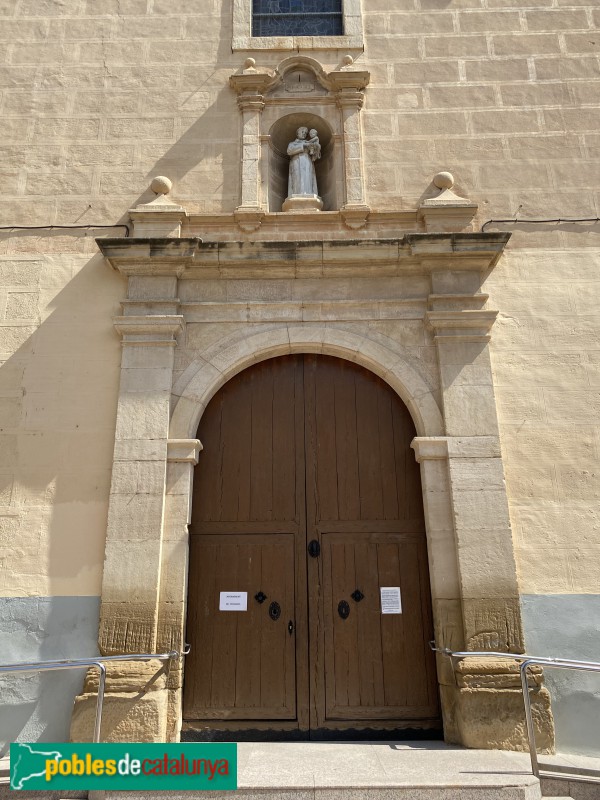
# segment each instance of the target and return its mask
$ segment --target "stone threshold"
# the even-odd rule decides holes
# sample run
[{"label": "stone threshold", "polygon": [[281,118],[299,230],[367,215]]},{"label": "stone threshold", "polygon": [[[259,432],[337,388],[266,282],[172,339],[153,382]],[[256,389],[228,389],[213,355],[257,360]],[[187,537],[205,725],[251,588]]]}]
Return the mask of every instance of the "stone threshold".
[{"label": "stone threshold", "polygon": [[[540,782],[531,774],[528,755],[503,751],[470,750],[437,742],[239,743],[238,748],[238,792],[210,792],[210,797],[219,800],[339,800],[541,800]],[[206,793],[144,792],[143,797],[168,800],[200,799]],[[142,793],[109,792],[102,794],[90,793],[90,800],[127,800],[142,797]]]},{"label": "stone threshold", "polygon": [[[495,750],[472,750],[435,741],[403,742],[238,743],[239,776],[237,792],[199,792],[196,797],[229,800],[325,800],[537,800],[550,796],[558,800],[600,800],[600,758],[563,754],[542,757],[542,770],[556,774],[542,776],[541,785],[531,773],[529,754]],[[91,792],[89,800],[164,798],[168,800],[193,800],[195,793],[159,793]],[[16,797],[9,789],[9,760],[8,756],[0,758],[0,800]],[[67,800],[67,793],[50,792],[18,793],[23,800],[39,796],[48,800]],[[87,792],[68,793],[69,798],[86,798]]]}]

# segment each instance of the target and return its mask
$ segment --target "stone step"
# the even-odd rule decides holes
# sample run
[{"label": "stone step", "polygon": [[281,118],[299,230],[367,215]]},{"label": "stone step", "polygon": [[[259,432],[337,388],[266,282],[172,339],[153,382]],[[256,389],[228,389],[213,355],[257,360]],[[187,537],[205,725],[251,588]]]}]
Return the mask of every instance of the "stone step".
[{"label": "stone step", "polygon": [[[517,791],[512,789],[490,788],[470,788],[450,787],[430,789],[424,787],[414,788],[405,787],[400,789],[373,787],[360,787],[356,788],[336,789],[272,790],[237,790],[233,796],[238,800],[460,800],[541,800],[541,794],[527,793],[524,789]],[[206,792],[189,792],[184,793],[171,792],[167,793],[147,793],[133,792],[107,793],[92,800],[206,800]],[[210,800],[230,800],[232,792],[210,792]]]},{"label": "stone step", "polygon": [[[529,757],[525,754],[503,751],[469,750],[437,742],[412,742],[238,743],[238,792],[210,792],[211,800],[249,800],[542,800],[540,783],[531,773]],[[206,792],[107,792],[89,792],[89,800],[178,800],[207,800]],[[64,800],[66,793],[43,793],[44,800]],[[6,785],[0,788],[0,800],[15,800]],[[32,799],[38,793],[30,792]]]},{"label": "stone step", "polygon": [[[238,789],[234,800],[541,800],[540,783],[532,774],[528,755],[501,751],[469,750],[436,742],[420,742],[238,743]],[[90,796],[90,800],[140,800],[147,796],[149,800],[205,800],[205,793],[171,791],[141,795],[127,792],[107,792],[104,798]],[[211,793],[211,800],[233,800],[232,794],[227,792]]]}]

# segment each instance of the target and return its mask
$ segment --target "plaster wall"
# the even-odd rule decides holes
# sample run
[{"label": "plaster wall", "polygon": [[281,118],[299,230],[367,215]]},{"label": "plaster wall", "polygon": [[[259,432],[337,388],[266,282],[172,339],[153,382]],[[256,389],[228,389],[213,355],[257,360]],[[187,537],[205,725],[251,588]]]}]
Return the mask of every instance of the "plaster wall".
[{"label": "plaster wall", "polygon": [[[93,254],[94,240],[68,237],[51,242],[25,237],[0,256],[0,635],[3,663],[84,657],[96,654],[99,604],[114,435],[120,347],[110,321],[123,291],[123,280],[106,268],[103,259]],[[73,700],[84,680],[81,671],[39,675],[6,675],[1,680],[0,751],[12,741],[59,741],[67,739]],[[75,245],[88,253],[76,255],[69,251]],[[56,246],[60,252],[48,254]]]},{"label": "plaster wall", "polygon": [[[232,212],[240,201],[239,113],[227,80],[250,53],[232,51],[232,4],[205,0],[196,8],[176,0],[0,0],[0,225],[115,223],[136,203],[153,199],[147,189],[151,176],[166,173],[175,183],[173,198],[191,212]],[[431,176],[444,167],[455,174],[457,193],[479,203],[479,221],[503,217],[599,216],[600,83],[597,4],[564,0],[398,0],[362,0],[365,50],[350,51],[372,76],[362,113],[367,200],[372,209],[413,209],[432,191]],[[0,231],[0,595],[12,599],[24,621],[38,616],[37,598],[95,598],[100,593],[121,352],[111,321],[125,292],[123,278],[109,269],[90,238],[78,233]],[[562,655],[600,658],[586,636],[572,636],[571,614],[596,614],[598,557],[598,324],[599,226],[590,225],[516,226],[510,249],[486,282],[491,307],[501,309],[490,347],[528,650],[564,647]],[[204,282],[205,296],[252,303],[323,301],[312,323],[329,322],[327,303],[342,296],[370,302],[375,298],[368,279],[265,283],[255,298],[244,282]],[[384,319],[367,323],[374,337],[392,338],[435,389],[435,352],[419,325]],[[189,326],[187,347],[176,351],[175,379],[189,366],[190,352],[208,348],[238,322],[213,319]],[[63,612],[88,644],[96,640],[97,622],[93,613]],[[338,68],[345,51],[316,50],[309,51],[328,69]],[[273,67],[289,53],[260,51],[258,64]],[[35,646],[14,644],[13,659],[38,657]],[[70,686],[47,698],[57,712],[74,690]],[[52,655],[72,655],[72,640],[62,639]],[[561,706],[578,714],[577,697],[570,707],[565,687]],[[570,727],[562,743],[582,746]],[[389,283],[388,296],[411,288]]]},{"label": "plaster wall", "polygon": [[[166,174],[176,183],[176,199],[190,211],[233,212],[240,198],[240,126],[235,95],[226,83],[231,73],[241,68],[249,51],[232,51],[232,0],[206,0],[196,5],[178,0],[2,0],[0,36],[2,220],[6,222],[90,221],[112,223],[147,192],[150,175]],[[351,49],[358,69],[370,70],[371,78],[364,115],[365,166],[368,202],[375,209],[414,209],[439,168],[449,168],[456,176],[458,193],[479,200],[482,218],[514,216],[597,216],[598,206],[599,63],[596,30],[600,20],[596,3],[564,0],[449,0],[400,0],[392,9],[383,0],[363,0],[364,50]],[[338,68],[346,51],[318,49],[327,40],[315,39],[310,53],[328,69]],[[560,245],[567,233],[546,231],[528,236],[526,242],[546,246]],[[259,66],[275,67],[290,50],[254,51]],[[595,246],[595,235],[577,235],[578,246]]]},{"label": "plaster wall", "polygon": [[[574,652],[583,660],[598,660],[598,627],[597,622],[600,617],[600,597],[592,594],[550,594],[546,595],[522,595],[522,606],[526,638],[530,652],[544,656],[570,658]],[[578,753],[598,757],[598,742],[600,738],[600,676],[595,673],[576,672],[547,669],[545,676],[545,681],[552,697],[552,705],[556,731],[556,746],[559,751]],[[559,634],[553,638],[549,633],[552,629]]]},{"label": "plaster wall", "polygon": [[[97,653],[97,631],[99,608],[99,597],[77,597],[69,596],[33,597],[0,598],[0,636],[3,642],[3,660],[7,663],[60,659],[67,655],[72,658],[86,658]],[[0,728],[0,756],[8,755],[10,742],[19,739],[26,742],[39,741],[55,742],[66,740],[69,728],[73,700],[82,687],[85,671],[66,671],[42,674],[4,675],[0,678],[0,691],[2,698],[2,724]]]},{"label": "plaster wall", "polygon": [[[522,598],[522,609],[527,652],[537,655],[600,661],[598,564],[600,560],[600,423],[597,411],[600,319],[597,301],[600,294],[600,257],[596,250],[565,250],[508,251],[500,269],[491,274],[485,285],[500,313],[494,329],[491,351],[510,510]],[[552,696],[558,750],[598,755],[600,680],[595,674],[547,670],[546,682]],[[520,239],[528,235],[524,232],[515,235]]]}]

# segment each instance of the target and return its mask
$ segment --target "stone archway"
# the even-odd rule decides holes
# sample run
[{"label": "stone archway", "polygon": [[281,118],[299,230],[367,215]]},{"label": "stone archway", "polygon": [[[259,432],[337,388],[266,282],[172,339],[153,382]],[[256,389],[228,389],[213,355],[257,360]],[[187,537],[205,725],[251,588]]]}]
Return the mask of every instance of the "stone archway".
[{"label": "stone archway", "polygon": [[419,436],[442,436],[444,432],[443,418],[432,389],[411,362],[411,356],[396,344],[393,348],[364,334],[360,335],[331,325],[327,327],[285,324],[249,335],[239,331],[205,349],[200,357],[190,364],[173,387],[173,396],[177,399],[172,413],[169,431],[169,439],[186,439],[194,436],[204,409],[214,393],[232,377],[251,364],[268,358],[295,353],[322,353],[354,361],[379,376],[394,389],[410,410]]},{"label": "stone archway", "polygon": [[[166,510],[169,534],[177,539],[178,545],[169,548],[163,562],[169,574],[167,585],[176,592],[176,597],[170,594],[159,610],[159,630],[171,629],[174,624],[183,636],[186,616],[188,526],[191,519],[191,498],[193,471],[201,443],[194,439],[203,412],[212,396],[234,376],[253,364],[278,356],[296,353],[319,353],[340,357],[359,364],[383,379],[399,396],[410,411],[419,438],[414,441],[443,442],[444,422],[432,389],[411,361],[410,354],[395,345],[337,328],[333,325],[325,327],[287,324],[251,335],[233,334],[203,351],[202,356],[190,364],[173,387],[173,395],[177,397],[170,423]],[[459,594],[459,579],[448,476],[437,460],[423,459],[421,470],[434,622],[436,640],[458,645],[463,636]],[[453,678],[442,661],[438,666],[440,683],[453,684]],[[179,692],[171,704],[180,726],[181,697]],[[173,617],[174,608],[180,609],[182,616]]]},{"label": "stone archway", "polygon": [[[112,263],[130,278],[124,315],[114,320],[123,348],[103,584],[99,644],[103,653],[161,652],[183,648],[192,473],[202,444],[193,437],[204,408],[215,392],[236,372],[271,356],[302,352],[325,353],[357,362],[378,375],[396,391],[410,411],[418,433],[413,445],[421,470],[436,643],[452,649],[523,651],[518,586],[499,439],[489,348],[490,330],[497,313],[484,307],[488,298],[480,290],[482,272],[494,265],[506,240],[490,234],[410,234],[399,240],[339,241],[305,249],[295,242],[206,244],[190,239],[109,240],[103,247]],[[446,739],[472,746],[520,747],[523,743],[522,702],[511,667],[473,659],[455,676],[447,659],[439,657],[438,664]],[[107,709],[115,709],[117,720],[107,735],[116,739],[165,741],[177,738],[181,727],[181,663],[139,695],[153,666],[124,668],[108,686]],[[205,304],[199,284],[187,284],[188,303],[179,300],[180,283],[210,275],[218,282],[240,276],[256,297],[273,289],[273,277],[322,281],[318,288],[335,286],[333,302],[290,300],[246,305],[240,317],[240,303],[218,302],[216,311],[227,320],[211,338],[185,341],[186,323],[201,331],[212,304]],[[93,682],[76,704],[73,735],[77,740],[94,710]],[[545,689],[537,693],[537,717],[546,742],[552,729]],[[369,302],[356,305],[352,288],[357,269],[362,276],[368,262]],[[181,348],[178,377],[174,382],[176,348]],[[391,274],[396,296],[388,300]],[[416,337],[418,348],[405,346]]]},{"label": "stone archway", "polygon": [[[194,477],[186,638],[192,649],[185,663],[184,714],[186,739],[247,738],[257,731],[275,738],[410,738],[415,732],[438,739],[441,726],[434,656],[427,644],[433,636],[427,553],[419,470],[410,447],[416,430],[407,408],[386,382],[354,361],[321,354],[292,354],[259,360],[229,379],[210,400],[197,432],[204,445]],[[244,592],[244,613],[222,613],[221,591]],[[379,586],[397,587],[398,607],[382,614]]]}]

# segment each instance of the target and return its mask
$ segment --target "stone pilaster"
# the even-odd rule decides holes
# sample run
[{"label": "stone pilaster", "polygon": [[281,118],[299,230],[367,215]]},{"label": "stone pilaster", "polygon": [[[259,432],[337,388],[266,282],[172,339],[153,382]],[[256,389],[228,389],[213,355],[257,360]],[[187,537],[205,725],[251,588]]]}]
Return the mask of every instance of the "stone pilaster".
[{"label": "stone pilaster", "polygon": [[[424,474],[425,503],[427,519],[428,476],[431,461],[443,464],[437,483],[449,490],[456,562],[463,641],[459,649],[523,653],[524,647],[514,549],[498,432],[498,425],[489,352],[490,331],[497,313],[487,308],[487,296],[479,292],[479,277],[475,272],[432,273],[432,292],[426,317],[437,347],[441,392],[447,437],[416,438],[414,446]],[[514,663],[470,659],[458,668],[458,686],[442,685],[447,738],[474,747],[526,748],[522,702]],[[547,690],[537,685],[535,699],[541,747],[552,748],[553,730]],[[447,640],[452,638],[442,631],[438,644],[456,649],[457,644],[448,645]]]},{"label": "stone pilaster", "polygon": [[[484,308],[488,298],[476,290],[475,275],[456,273],[452,278],[432,276],[432,282],[439,290],[429,297],[428,325],[432,328],[437,349],[445,424],[448,437],[448,468],[452,494],[453,516],[457,547],[466,646],[471,649],[522,650],[523,642],[519,609],[519,595],[506,491],[498,438],[498,425],[489,351],[490,330],[498,312]],[[486,540],[486,560],[481,560],[481,536]]]},{"label": "stone pilaster", "polygon": [[[112,477],[110,492],[100,619],[99,646],[102,655],[164,652],[167,636],[158,637],[165,542],[164,522],[167,494],[170,406],[175,345],[184,328],[177,295],[178,276],[197,246],[198,240],[140,239],[98,242],[111,264],[128,277],[127,297],[122,304],[124,313],[113,320],[123,342]],[[180,685],[181,668],[177,663],[167,666],[157,662],[129,662],[109,669],[102,736],[104,740],[165,741],[169,731],[169,700],[171,684]],[[77,699],[70,733],[74,740],[90,739],[95,709],[95,680],[90,670],[82,695]],[[180,646],[181,634],[171,637]]]},{"label": "stone pilaster", "polygon": [[260,71],[256,69],[254,59],[248,58],[241,73],[231,76],[230,85],[238,94],[238,104],[242,119],[241,186],[241,202],[235,212],[236,221],[242,230],[250,232],[259,228],[265,212],[261,196],[260,141],[260,118],[265,106],[264,93],[274,80],[274,73],[269,70]]},{"label": "stone pilaster", "polygon": [[[115,327],[122,337],[123,352],[115,438],[115,449],[110,497],[102,593],[100,648],[106,654],[133,652],[155,652],[164,508],[167,446],[174,349],[176,337],[183,329],[183,317],[176,315],[124,315],[115,319]],[[146,289],[145,294],[151,293],[151,282],[164,283],[163,278],[146,278],[137,289]]]},{"label": "stone pilaster", "polygon": [[[191,520],[193,471],[203,445],[196,439],[170,439],[167,443],[167,466],[165,508],[165,522],[163,534],[162,568],[160,579],[160,597],[158,612],[157,648],[162,651],[176,650],[184,653],[185,647],[184,640],[189,542],[188,527]],[[182,715],[183,660],[172,663],[167,686],[168,692],[167,725],[166,740],[176,741],[181,729]]]},{"label": "stone pilaster", "polygon": [[352,229],[365,226],[370,209],[366,201],[366,194],[363,153],[361,111],[364,101],[364,91],[370,79],[369,72],[339,70],[328,74],[328,79],[333,87],[337,88],[336,101],[342,115],[343,144],[344,152],[345,200],[340,212],[346,225]]}]

